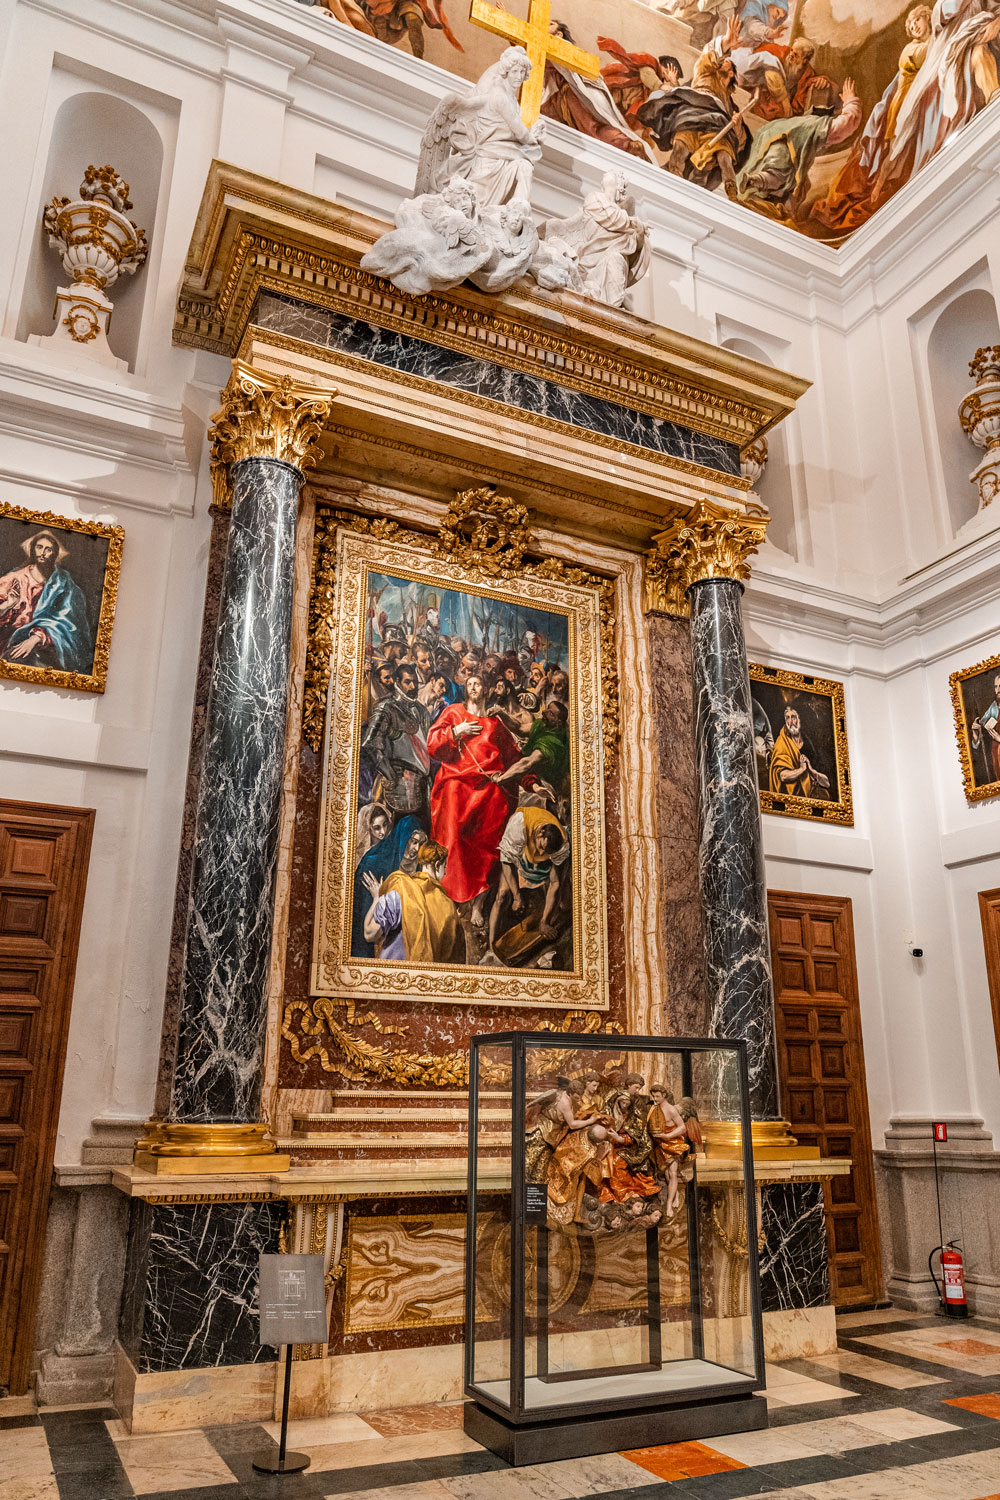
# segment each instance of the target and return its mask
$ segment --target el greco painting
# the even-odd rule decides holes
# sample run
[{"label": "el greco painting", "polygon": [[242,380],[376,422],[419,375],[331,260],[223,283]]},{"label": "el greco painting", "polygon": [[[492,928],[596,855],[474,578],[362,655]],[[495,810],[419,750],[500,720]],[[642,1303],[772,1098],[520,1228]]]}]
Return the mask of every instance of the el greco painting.
[{"label": "el greco painting", "polygon": [[500,585],[409,541],[379,540],[345,529],[338,532],[336,623],[319,858],[313,992],[504,1005],[607,1008],[599,602],[594,588],[525,576]]},{"label": "el greco painting", "polygon": [[94,692],[104,692],[124,537],[123,529],[95,521],[78,520],[0,503],[0,676],[47,686]]},{"label": "el greco painting", "polygon": [[762,812],[854,825],[843,687],[841,683],[749,663],[755,757]]},{"label": "el greco painting", "polygon": [[[549,59],[545,67],[542,114],[813,237],[836,243],[864,223],[1000,91],[1000,0],[939,0],[933,7],[901,0],[658,0],[553,0],[550,30],[600,59],[599,75],[588,79]],[[321,0],[338,20],[470,80],[499,58],[505,42],[469,22],[469,0]],[[518,0],[510,12],[524,17],[527,0]]]},{"label": "el greco painting", "polygon": [[994,656],[969,668],[952,673],[949,680],[966,798],[971,802],[1000,795],[1000,656]]}]

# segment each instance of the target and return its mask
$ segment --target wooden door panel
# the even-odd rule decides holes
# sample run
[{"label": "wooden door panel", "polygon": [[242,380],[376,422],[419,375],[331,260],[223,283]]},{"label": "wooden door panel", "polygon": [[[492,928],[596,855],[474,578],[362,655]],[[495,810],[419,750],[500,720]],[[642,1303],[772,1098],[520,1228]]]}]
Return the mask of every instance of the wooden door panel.
[{"label": "wooden door panel", "polygon": [[851,1157],[851,1174],[829,1180],[824,1186],[833,1301],[842,1306],[879,1300],[881,1292],[881,1271],[870,1134],[850,904],[846,899],[770,892],[769,911],[776,1006],[777,1046],[785,1115],[801,1145],[817,1146],[823,1155]]},{"label": "wooden door panel", "polygon": [[998,1058],[1000,1064],[1000,888],[981,892],[978,896],[983,933],[989,992],[990,996]]},{"label": "wooden door panel", "polygon": [[27,1389],[71,1000],[94,812],[0,800],[0,1385],[19,1395]]}]

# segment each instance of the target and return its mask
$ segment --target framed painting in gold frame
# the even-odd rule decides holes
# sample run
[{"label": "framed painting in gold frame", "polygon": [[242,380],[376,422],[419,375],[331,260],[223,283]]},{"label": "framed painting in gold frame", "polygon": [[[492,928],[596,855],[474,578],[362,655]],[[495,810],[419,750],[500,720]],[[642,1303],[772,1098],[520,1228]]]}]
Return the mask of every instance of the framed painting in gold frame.
[{"label": "framed painting in gold frame", "polygon": [[955,727],[966,797],[970,802],[1000,796],[1000,655],[995,655],[968,668],[951,673],[949,679]]},{"label": "framed painting in gold frame", "polygon": [[750,662],[749,668],[756,768],[762,812],[854,826],[843,683]]},{"label": "framed painting in gold frame", "polygon": [[124,538],[124,529],[99,522],[70,518],[0,502],[0,676],[26,682],[90,692],[104,692]]},{"label": "framed painting in gold frame", "polygon": [[600,594],[598,588],[525,571],[499,580],[464,560],[447,559],[428,542],[408,534],[378,538],[342,526],[337,532],[330,684],[325,738],[311,988],[313,995],[604,1011],[609,1006],[605,878]]}]

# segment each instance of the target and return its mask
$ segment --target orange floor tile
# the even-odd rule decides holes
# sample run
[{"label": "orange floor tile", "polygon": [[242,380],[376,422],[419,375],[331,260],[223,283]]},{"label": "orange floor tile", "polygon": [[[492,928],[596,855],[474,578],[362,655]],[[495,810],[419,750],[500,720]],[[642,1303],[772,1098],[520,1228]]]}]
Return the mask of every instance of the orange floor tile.
[{"label": "orange floor tile", "polygon": [[942,1404],[948,1404],[986,1416],[1000,1420],[1000,1393],[987,1393],[980,1395],[957,1398],[947,1400]]},{"label": "orange floor tile", "polygon": [[621,1455],[664,1480],[672,1480],[744,1469],[746,1465],[723,1455],[700,1442],[688,1442],[624,1451]]}]

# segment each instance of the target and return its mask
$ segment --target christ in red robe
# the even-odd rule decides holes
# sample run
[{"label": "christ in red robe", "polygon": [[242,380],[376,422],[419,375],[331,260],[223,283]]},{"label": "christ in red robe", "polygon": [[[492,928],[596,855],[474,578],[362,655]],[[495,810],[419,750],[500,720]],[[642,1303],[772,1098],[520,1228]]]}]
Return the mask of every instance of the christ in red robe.
[{"label": "christ in red robe", "polygon": [[499,842],[512,806],[509,796],[492,778],[512,765],[520,755],[516,742],[500,720],[485,715],[484,685],[474,674],[466,680],[466,702],[451,705],[440,714],[428,731],[427,746],[430,755],[440,763],[430,797],[431,836],[449,851],[441,886],[456,903],[468,902],[487,890],[497,870]]}]

